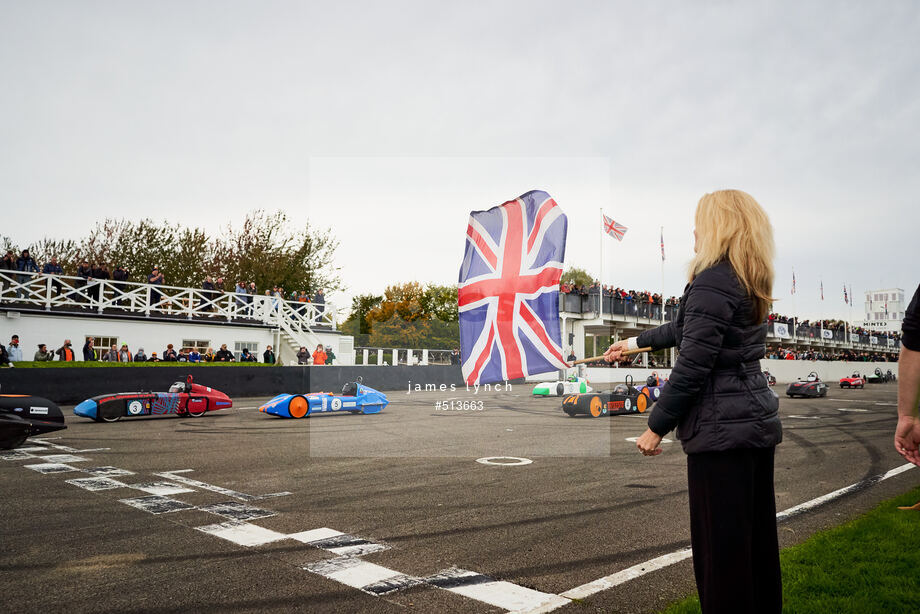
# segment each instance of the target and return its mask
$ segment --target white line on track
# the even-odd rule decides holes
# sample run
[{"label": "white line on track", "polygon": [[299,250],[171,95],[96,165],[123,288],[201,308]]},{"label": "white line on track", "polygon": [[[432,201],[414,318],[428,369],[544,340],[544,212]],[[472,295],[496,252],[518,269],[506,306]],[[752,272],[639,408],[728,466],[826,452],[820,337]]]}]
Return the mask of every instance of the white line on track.
[{"label": "white line on track", "polygon": [[[692,550],[688,547],[655,558],[561,593],[559,596],[568,599],[582,599],[604,590],[610,589],[626,582],[692,557]],[[779,512],[776,516],[778,522],[808,511],[845,495],[865,488],[905,472],[916,466],[908,463],[880,475],[874,476],[856,483]],[[515,614],[544,614],[564,605],[567,601],[558,605],[546,604],[533,609],[516,611]]]},{"label": "white line on track", "polygon": [[848,412],[867,412],[870,410],[859,408],[838,408],[837,411]]}]

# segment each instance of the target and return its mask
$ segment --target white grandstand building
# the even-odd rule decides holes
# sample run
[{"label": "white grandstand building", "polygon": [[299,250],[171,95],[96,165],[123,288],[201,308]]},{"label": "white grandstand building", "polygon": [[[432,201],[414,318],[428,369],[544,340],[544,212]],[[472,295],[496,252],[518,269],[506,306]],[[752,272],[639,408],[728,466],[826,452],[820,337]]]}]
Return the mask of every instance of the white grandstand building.
[{"label": "white grandstand building", "polygon": [[864,306],[865,319],[861,321],[854,321],[853,324],[869,330],[892,332],[899,332],[909,298],[905,297],[905,291],[900,288],[890,288],[892,289],[874,290],[866,291]]}]

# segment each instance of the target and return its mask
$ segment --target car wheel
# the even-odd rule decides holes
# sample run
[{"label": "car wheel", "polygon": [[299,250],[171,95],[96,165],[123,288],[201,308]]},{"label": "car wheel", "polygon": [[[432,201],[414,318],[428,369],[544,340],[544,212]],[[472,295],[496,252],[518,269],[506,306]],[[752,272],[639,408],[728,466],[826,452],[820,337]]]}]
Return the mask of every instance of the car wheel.
[{"label": "car wheel", "polygon": [[204,415],[207,411],[207,402],[199,407],[201,408],[192,409],[190,405],[191,405],[191,399],[186,408],[186,412],[189,416],[194,417],[200,417]]},{"label": "car wheel", "polygon": [[561,383],[557,383],[556,389],[556,393],[558,396],[562,396],[565,392],[565,388],[564,384],[560,382]]},{"label": "car wheel", "polygon": [[110,415],[105,415],[99,416],[99,421],[111,423],[116,422],[120,420],[121,416],[117,415],[113,415],[109,414]]},{"label": "car wheel", "polygon": [[310,412],[309,409],[309,402],[302,396],[295,396],[290,400],[288,408],[289,414],[294,418],[302,418],[308,416]]},{"label": "car wheel", "polygon": [[607,415],[608,411],[606,406],[603,402],[600,396],[595,395],[591,398],[589,407],[590,415],[595,418]]},{"label": "car wheel", "polygon": [[650,404],[650,400],[648,396],[644,393],[640,393],[636,399],[636,408],[639,413],[644,413]]}]

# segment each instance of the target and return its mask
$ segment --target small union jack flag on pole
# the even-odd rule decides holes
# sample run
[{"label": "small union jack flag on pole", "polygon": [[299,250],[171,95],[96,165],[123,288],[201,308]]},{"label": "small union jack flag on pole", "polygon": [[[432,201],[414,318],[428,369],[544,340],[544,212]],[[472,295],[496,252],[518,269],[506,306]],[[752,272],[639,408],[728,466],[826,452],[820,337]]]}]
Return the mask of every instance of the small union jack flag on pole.
[{"label": "small union jack flag on pole", "polygon": [[464,257],[460,270],[458,293],[462,373],[467,384],[496,382],[567,368],[562,352],[561,333],[558,309],[559,282],[562,274],[568,220],[555,201],[544,191],[532,191],[487,211],[472,211],[468,224]]},{"label": "small union jack flag on pole", "polygon": [[822,301],[824,300],[823,281],[824,280],[821,280],[820,285],[820,297]]},{"label": "small union jack flag on pole", "polygon": [[844,294],[844,300],[846,304],[849,304],[849,299],[846,285],[844,284],[843,292]]},{"label": "small union jack flag on pole", "polygon": [[628,228],[616,222],[604,214],[603,215],[604,232],[620,241],[622,241]]},{"label": "small union jack flag on pole", "polygon": [[665,261],[665,249],[663,237],[663,225],[661,228],[660,240],[661,256],[662,262]]},{"label": "small union jack flag on pole", "polygon": [[796,292],[796,280],[794,271],[793,269],[792,276],[792,280],[791,293],[793,296]]}]

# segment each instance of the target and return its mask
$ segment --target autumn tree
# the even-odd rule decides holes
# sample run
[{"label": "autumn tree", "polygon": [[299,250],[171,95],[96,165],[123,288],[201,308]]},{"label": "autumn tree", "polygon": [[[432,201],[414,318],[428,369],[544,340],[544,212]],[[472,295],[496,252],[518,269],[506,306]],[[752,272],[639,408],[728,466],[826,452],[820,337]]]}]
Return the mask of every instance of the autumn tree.
[{"label": "autumn tree", "polygon": [[577,267],[570,267],[565,270],[561,277],[560,282],[562,284],[590,286],[594,281],[593,277],[585,270]]}]

